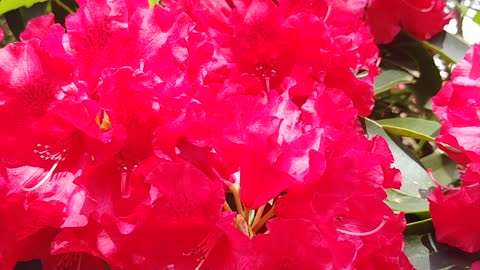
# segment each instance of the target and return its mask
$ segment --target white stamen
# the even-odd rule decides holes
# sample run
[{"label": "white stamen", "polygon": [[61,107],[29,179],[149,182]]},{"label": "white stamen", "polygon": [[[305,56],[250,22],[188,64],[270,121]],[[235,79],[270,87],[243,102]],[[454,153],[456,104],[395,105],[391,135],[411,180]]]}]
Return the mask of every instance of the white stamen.
[{"label": "white stamen", "polygon": [[434,9],[436,2],[435,0],[432,0],[430,6],[427,8],[420,8],[409,2],[411,0],[401,0],[404,4],[413,9],[420,12],[425,13],[432,11]]},{"label": "white stamen", "polygon": [[265,79],[267,93],[271,92],[270,91],[270,77],[267,76],[263,78]]},{"label": "white stamen", "polygon": [[330,5],[328,5],[327,11],[323,20],[325,22],[327,21],[330,16],[332,10],[332,6]]},{"label": "white stamen", "polygon": [[128,169],[127,167],[123,167],[122,169],[121,176],[121,193],[124,193],[126,189],[128,174]]},{"label": "white stamen", "polygon": [[344,234],[355,236],[366,236],[371,235],[379,231],[384,227],[386,223],[389,218],[388,216],[384,216],[382,222],[374,229],[370,231],[364,232],[354,232],[341,229],[338,229],[337,227],[337,231]]},{"label": "white stamen", "polygon": [[59,164],[61,160],[58,160],[57,162],[53,164],[53,165],[48,172],[40,182],[36,185],[32,187],[28,188],[27,188],[20,184],[19,185],[22,190],[26,192],[30,192],[35,190],[37,189],[49,181],[53,175],[54,172]]}]

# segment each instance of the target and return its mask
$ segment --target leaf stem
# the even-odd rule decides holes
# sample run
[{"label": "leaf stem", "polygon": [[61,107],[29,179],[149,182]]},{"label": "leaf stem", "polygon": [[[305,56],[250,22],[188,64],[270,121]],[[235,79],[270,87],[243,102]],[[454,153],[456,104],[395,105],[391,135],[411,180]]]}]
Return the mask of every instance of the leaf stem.
[{"label": "leaf stem", "polygon": [[56,4],[62,8],[70,14],[74,14],[76,12],[72,9],[67,5],[60,0],[53,0]]},{"label": "leaf stem", "polygon": [[418,156],[420,153],[421,155],[421,152],[426,143],[426,141],[424,140],[420,140],[417,146],[414,150],[414,153]]}]

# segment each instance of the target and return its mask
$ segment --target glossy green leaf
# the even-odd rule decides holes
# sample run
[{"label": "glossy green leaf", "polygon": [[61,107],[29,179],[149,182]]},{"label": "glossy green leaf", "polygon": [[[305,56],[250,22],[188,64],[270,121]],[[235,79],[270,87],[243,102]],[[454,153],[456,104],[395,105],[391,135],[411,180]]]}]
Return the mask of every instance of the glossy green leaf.
[{"label": "glossy green leaf", "polygon": [[433,153],[424,157],[420,161],[426,169],[430,168],[435,179],[444,185],[448,185],[454,182],[459,179],[460,175],[457,167],[457,163],[452,160],[445,155],[438,152]]},{"label": "glossy green leaf", "polygon": [[392,118],[377,120],[377,121],[388,133],[396,135],[409,137],[422,140],[430,141],[434,141],[434,137],[437,135],[441,125],[437,122],[423,119],[419,118],[412,118],[408,117],[402,118]]},{"label": "glossy green leaf", "polygon": [[412,44],[406,48],[410,54],[414,57],[419,65],[420,76],[417,80],[414,86],[414,92],[417,99],[418,104],[423,107],[426,103],[431,97],[436,95],[442,86],[442,79],[440,75],[440,72],[433,59],[432,55],[424,48],[418,43]]},{"label": "glossy green leaf", "polygon": [[387,142],[392,152],[394,159],[393,167],[397,168],[402,172],[403,180],[401,190],[404,193],[415,197],[424,198],[429,194],[430,190],[434,185],[425,169],[415,160],[414,156],[407,153],[408,150],[404,149],[401,144],[397,142],[390,136],[389,136],[379,123],[367,118],[363,118],[364,127],[367,134],[370,138],[377,135],[383,137]]},{"label": "glossy green leaf", "polygon": [[413,76],[407,72],[403,70],[399,69],[383,69],[378,77],[376,77],[374,86],[375,94],[376,95],[383,93],[400,84],[411,83],[415,81]]},{"label": "glossy green leaf", "polygon": [[392,210],[397,211],[401,211],[407,213],[416,213],[427,212],[429,211],[429,207],[427,199],[423,198],[415,197],[411,195],[402,192],[402,191],[394,189],[388,189],[387,192],[388,196],[385,202]]},{"label": "glossy green leaf", "polygon": [[451,34],[445,31],[443,31],[438,34],[434,36],[431,40],[427,41],[421,41],[424,46],[438,54],[443,58],[451,63],[455,63],[463,59],[464,55],[470,49],[470,45],[460,37],[456,35]]},{"label": "glossy green leaf", "polygon": [[12,10],[22,7],[30,7],[37,3],[44,2],[47,0],[1,0],[0,3],[0,15]]},{"label": "glossy green leaf", "polygon": [[470,269],[471,264],[475,261],[480,260],[480,254],[478,253],[474,254],[466,253],[446,245],[438,243],[435,238],[434,232],[423,234],[407,235],[404,240],[405,242],[405,246],[404,250],[407,256],[416,269],[435,270],[449,270]]},{"label": "glossy green leaf", "polygon": [[413,222],[408,223],[405,230],[404,234],[408,235],[411,234],[425,234],[433,231],[434,229],[433,222],[432,224],[432,220],[429,216],[428,218]]},{"label": "glossy green leaf", "polygon": [[440,72],[433,59],[433,54],[423,46],[420,41],[405,33],[400,33],[392,43],[381,47],[384,55],[382,60],[388,64],[395,66],[408,72],[416,78],[416,82],[412,88],[416,98],[416,103],[419,107],[423,107],[426,102],[439,91],[442,85],[442,79],[440,75]]}]

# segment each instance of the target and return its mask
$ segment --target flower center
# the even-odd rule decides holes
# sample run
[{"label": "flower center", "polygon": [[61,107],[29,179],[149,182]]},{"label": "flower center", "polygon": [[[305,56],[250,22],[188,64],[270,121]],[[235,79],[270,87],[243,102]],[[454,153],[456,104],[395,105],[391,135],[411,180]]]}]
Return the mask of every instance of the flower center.
[{"label": "flower center", "polygon": [[263,78],[267,92],[270,92],[270,81],[272,77],[276,77],[277,73],[277,71],[271,66],[273,65],[265,64],[258,64],[256,68],[256,70],[259,74],[261,78]]},{"label": "flower center", "polygon": [[124,153],[125,152],[120,152],[117,156],[117,167],[120,173],[121,178],[120,185],[120,189],[122,194],[125,194],[127,190],[128,180],[129,177],[132,173],[138,166],[140,162],[135,158],[129,156],[132,156]]}]

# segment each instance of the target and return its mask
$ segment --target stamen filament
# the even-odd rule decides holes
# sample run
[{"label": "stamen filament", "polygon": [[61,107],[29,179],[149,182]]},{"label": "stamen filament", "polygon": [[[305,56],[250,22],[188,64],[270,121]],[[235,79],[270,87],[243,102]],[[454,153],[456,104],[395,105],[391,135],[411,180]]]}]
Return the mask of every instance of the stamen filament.
[{"label": "stamen filament", "polygon": [[125,193],[127,182],[128,175],[128,171],[124,168],[124,170],[122,170],[121,175],[121,193]]},{"label": "stamen filament", "polygon": [[247,224],[250,219],[250,216],[252,209],[246,208],[245,209],[244,214],[244,218],[247,222]]},{"label": "stamen filament", "polygon": [[255,216],[251,225],[252,227],[256,225],[259,221],[262,216],[266,205],[265,204],[261,206],[257,209]]},{"label": "stamen filament", "polygon": [[332,10],[332,6],[330,5],[328,5],[327,11],[323,20],[325,22],[327,21],[330,16]]},{"label": "stamen filament", "polygon": [[252,231],[255,233],[261,228],[262,228],[264,224],[274,216],[274,207],[272,207],[265,215],[261,217],[259,221],[252,227]]},{"label": "stamen filament", "polygon": [[243,205],[242,205],[239,193],[239,186],[238,184],[235,184],[231,185],[230,189],[234,197],[234,199],[238,214],[244,216]]},{"label": "stamen filament", "polygon": [[54,172],[58,166],[60,162],[60,160],[56,161],[58,162],[55,162],[48,172],[35,186],[28,188],[24,187],[23,185],[19,183],[20,189],[21,189],[26,192],[30,192],[35,190],[37,189],[49,181],[53,175]]},{"label": "stamen filament", "polygon": [[200,270],[202,266],[203,265],[213,249],[217,243],[217,242],[220,237],[221,236],[219,232],[209,232],[205,238],[191,251],[187,253],[184,253],[181,255],[186,256],[192,256],[197,257],[197,261],[199,262],[196,267],[195,270]]},{"label": "stamen filament", "polygon": [[341,229],[337,228],[336,230],[341,233],[354,236],[366,236],[371,235],[379,231],[384,227],[387,222],[387,221],[389,218],[388,216],[384,216],[382,221],[375,229],[365,232],[354,232]]},{"label": "stamen filament", "polygon": [[264,79],[265,80],[267,93],[271,92],[270,91],[270,78],[269,76],[265,76]]},{"label": "stamen filament", "polygon": [[232,212],[232,210],[228,203],[226,201],[224,204],[224,210],[228,212]]},{"label": "stamen filament", "polygon": [[420,12],[424,13],[432,11],[434,9],[436,2],[435,0],[432,0],[429,7],[425,8],[420,8],[409,2],[409,0],[401,0],[404,4],[413,9]]}]

